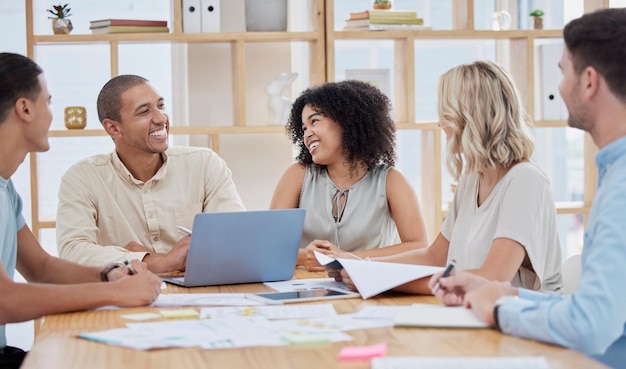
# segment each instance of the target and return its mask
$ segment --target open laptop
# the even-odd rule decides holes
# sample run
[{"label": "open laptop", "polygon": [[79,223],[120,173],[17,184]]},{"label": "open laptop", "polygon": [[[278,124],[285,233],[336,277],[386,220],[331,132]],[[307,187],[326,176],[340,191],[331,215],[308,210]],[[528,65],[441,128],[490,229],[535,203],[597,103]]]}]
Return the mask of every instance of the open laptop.
[{"label": "open laptop", "polygon": [[305,209],[285,209],[282,210],[246,211],[238,212],[202,213],[195,215],[184,277],[164,277],[164,281],[186,287],[265,282],[289,280],[293,277],[304,223]]}]

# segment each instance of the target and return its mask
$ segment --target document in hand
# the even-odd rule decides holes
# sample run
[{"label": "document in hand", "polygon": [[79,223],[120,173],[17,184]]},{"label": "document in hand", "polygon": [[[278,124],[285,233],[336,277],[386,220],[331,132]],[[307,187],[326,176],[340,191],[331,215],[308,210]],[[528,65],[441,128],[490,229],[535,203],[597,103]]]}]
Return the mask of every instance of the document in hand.
[{"label": "document in hand", "polygon": [[322,265],[335,267],[339,265],[345,269],[350,276],[362,298],[365,299],[386,291],[403,284],[411,281],[432,275],[445,268],[440,267],[405,264],[339,258],[335,259],[315,251],[315,255],[318,261]]},{"label": "document in hand", "polygon": [[413,304],[413,305],[402,307],[394,318],[394,326],[421,327],[454,328],[487,328],[490,326],[483,322],[470,310],[462,306],[451,307],[433,304]]}]

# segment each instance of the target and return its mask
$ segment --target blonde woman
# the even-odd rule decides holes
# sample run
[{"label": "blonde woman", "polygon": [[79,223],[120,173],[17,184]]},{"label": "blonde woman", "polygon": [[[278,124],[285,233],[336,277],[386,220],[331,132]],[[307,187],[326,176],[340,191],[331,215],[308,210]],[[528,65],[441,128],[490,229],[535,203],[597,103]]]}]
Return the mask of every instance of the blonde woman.
[{"label": "blonde woman", "polygon": [[[517,90],[509,73],[495,63],[488,61],[478,61],[471,64],[454,67],[439,78],[438,101],[439,124],[445,133],[447,142],[446,160],[449,171],[459,183],[441,231],[429,248],[410,251],[392,256],[375,259],[381,261],[444,266],[454,259],[458,270],[466,270],[491,280],[509,281],[515,286],[536,290],[557,291],[561,288],[560,266],[561,252],[556,227],[556,211],[548,177],[530,160],[533,150],[533,142],[527,130],[527,118]],[[424,278],[401,286],[397,290],[413,293],[431,294],[427,284],[428,279]],[[353,286],[347,273],[332,270],[328,274]]]}]

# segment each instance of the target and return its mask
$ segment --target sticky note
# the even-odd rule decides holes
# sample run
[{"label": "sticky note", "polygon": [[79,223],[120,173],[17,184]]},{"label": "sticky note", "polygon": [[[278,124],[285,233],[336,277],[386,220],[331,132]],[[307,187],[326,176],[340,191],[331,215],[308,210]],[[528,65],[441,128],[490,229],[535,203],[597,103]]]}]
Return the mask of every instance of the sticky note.
[{"label": "sticky note", "polygon": [[379,344],[370,346],[360,346],[344,347],[340,352],[338,357],[340,361],[355,360],[369,360],[372,358],[385,356],[387,352],[387,347],[386,343]]},{"label": "sticky note", "polygon": [[137,314],[132,314],[122,315],[121,318],[126,319],[138,321],[145,320],[160,318],[161,316],[160,314],[152,313],[135,313]]},{"label": "sticky note", "polygon": [[162,310],[159,312],[162,317],[166,319],[182,319],[197,318],[199,315],[198,311],[197,311],[193,309],[176,309],[174,310]]},{"label": "sticky note", "polygon": [[309,344],[324,343],[331,341],[326,337],[318,335],[304,334],[286,334],[280,337],[291,344],[296,345],[304,345]]}]

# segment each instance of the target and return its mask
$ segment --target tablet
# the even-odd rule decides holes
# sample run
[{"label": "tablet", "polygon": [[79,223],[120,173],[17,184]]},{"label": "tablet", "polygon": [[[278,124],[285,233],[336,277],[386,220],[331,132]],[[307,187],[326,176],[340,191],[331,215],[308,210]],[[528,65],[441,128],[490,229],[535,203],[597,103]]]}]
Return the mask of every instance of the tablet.
[{"label": "tablet", "polygon": [[356,292],[332,289],[330,288],[319,288],[321,289],[316,289],[297,291],[279,292],[265,293],[251,294],[246,296],[254,300],[268,304],[278,304],[296,302],[300,302],[332,299],[347,298],[360,297],[360,295]]}]

